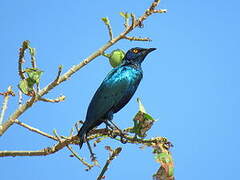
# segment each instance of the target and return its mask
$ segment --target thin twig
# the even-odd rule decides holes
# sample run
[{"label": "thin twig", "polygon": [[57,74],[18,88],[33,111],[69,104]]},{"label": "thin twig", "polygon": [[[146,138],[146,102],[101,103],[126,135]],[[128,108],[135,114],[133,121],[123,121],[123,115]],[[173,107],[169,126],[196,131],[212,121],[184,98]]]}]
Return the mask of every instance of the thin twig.
[{"label": "thin twig", "polygon": [[21,106],[9,117],[7,121],[2,124],[2,128],[0,130],[0,136],[11,126],[15,123],[15,121],[19,116],[25,112],[25,110],[26,110],[34,104],[34,101],[35,103],[37,98],[35,95],[29,99],[26,103]]},{"label": "thin twig", "polygon": [[135,26],[136,24],[136,18],[134,14],[132,12],[131,15],[131,20],[132,22],[131,27],[133,28],[137,26]]},{"label": "thin twig", "polygon": [[35,50],[36,52],[35,48],[33,48],[29,47],[30,54],[31,56],[31,60],[32,68],[37,68],[35,56]]},{"label": "thin twig", "polygon": [[23,41],[22,46],[19,50],[19,54],[18,67],[18,72],[21,79],[25,79],[27,77],[25,77],[23,72],[22,65],[24,62],[24,54],[26,49],[28,49],[29,43],[29,41],[27,40],[25,41]]},{"label": "thin twig", "polygon": [[74,138],[70,139],[67,139],[63,141],[60,144],[60,142],[55,145],[54,146],[45,148],[40,150],[34,151],[0,151],[0,157],[4,157],[11,156],[13,157],[18,156],[43,156],[52,154],[57,152],[65,147],[66,145],[71,143],[71,140],[72,142]]},{"label": "thin twig", "polygon": [[124,26],[126,29],[129,25],[129,18],[124,18]]},{"label": "thin twig", "polygon": [[85,161],[84,160],[84,159],[77,154],[72,148],[70,145],[66,145],[67,148],[72,152],[73,156],[75,156],[80,162],[86,166],[87,166],[87,169],[85,170],[89,170],[93,167],[95,166],[88,163]]},{"label": "thin twig", "polygon": [[153,13],[167,13],[167,9],[163,9],[155,10],[154,8]]},{"label": "thin twig", "polygon": [[62,71],[62,65],[59,65],[58,67],[58,71],[56,79],[54,81],[58,82],[56,81],[58,81]]},{"label": "thin twig", "polygon": [[2,123],[4,118],[5,112],[7,108],[8,102],[10,95],[14,95],[13,90],[12,92],[12,88],[10,85],[7,90],[7,92],[3,93],[0,94],[4,95],[4,99],[3,101],[2,108],[0,116],[0,130],[2,127]]},{"label": "thin twig", "polygon": [[110,39],[110,42],[113,38],[113,34],[112,29],[110,22],[110,20],[106,17],[102,18],[102,19],[104,23],[107,27]]},{"label": "thin twig", "polygon": [[106,162],[100,174],[97,179],[98,180],[102,180],[105,173],[108,169],[108,167],[114,158],[116,158],[120,153],[122,149],[123,148],[119,147],[114,150],[110,152],[110,156],[108,160]]},{"label": "thin twig", "polygon": [[23,100],[23,94],[21,90],[19,90],[18,93],[18,102],[19,108],[22,104]]},{"label": "thin twig", "polygon": [[109,24],[107,24],[108,32],[109,32],[110,42],[113,38],[113,35],[111,25]]},{"label": "thin twig", "polygon": [[29,101],[28,101],[16,110],[3,125],[1,130],[0,128],[0,136],[12,125],[13,125],[15,119],[16,119],[36,102],[39,98],[46,94],[54,88],[60,84],[67,80],[80,69],[97,57],[101,55],[110,47],[119,41],[119,40],[124,39],[124,35],[125,36],[135,28],[142,24],[144,20],[146,20],[153,12],[153,11],[160,1],[155,0],[151,5],[149,9],[141,16],[135,22],[134,17],[133,15],[132,18],[132,25],[127,28],[120,34],[119,35],[108,42],[81,62],[79,64],[75,65],[71,68],[65,73],[59,77],[57,81],[53,81],[41,90],[39,91],[39,95],[36,97],[34,102],[33,103],[29,103]]},{"label": "thin twig", "polygon": [[64,101],[66,97],[62,95],[56,98],[57,99],[52,99],[40,97],[39,100],[40,101],[48,102],[52,103],[56,103]]},{"label": "thin twig", "polygon": [[19,119],[18,121],[16,118],[15,123],[31,131],[39,134],[48,138],[52,139],[53,140],[57,140],[57,138],[56,137],[42,131],[36,128],[30,126],[24,123],[19,121]]},{"label": "thin twig", "polygon": [[[79,137],[75,136],[67,139],[65,139],[60,142],[59,142],[55,145],[54,146],[45,148],[40,150],[34,151],[0,151],[0,157],[4,157],[11,156],[13,157],[18,156],[43,156],[52,154],[57,152],[62,149],[67,145],[75,142],[78,138]],[[59,137],[55,137],[56,139],[57,142]]]},{"label": "thin twig", "polygon": [[153,41],[149,38],[145,38],[135,37],[125,36],[124,38],[131,41]]}]

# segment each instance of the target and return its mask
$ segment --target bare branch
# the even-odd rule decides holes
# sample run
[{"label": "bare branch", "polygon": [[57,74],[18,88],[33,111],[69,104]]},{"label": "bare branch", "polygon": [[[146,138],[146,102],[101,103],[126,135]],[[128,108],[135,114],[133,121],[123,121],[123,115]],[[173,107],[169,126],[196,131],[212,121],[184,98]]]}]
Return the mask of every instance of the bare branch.
[{"label": "bare branch", "polygon": [[39,130],[39,129],[32,127],[24,123],[23,123],[16,119],[15,122],[17,124],[31,131],[39,134],[48,138],[53,139],[51,140],[56,140],[57,142],[57,138],[56,137],[44,132]]},{"label": "bare branch", "polygon": [[15,96],[15,94],[12,90],[12,88],[13,87],[9,86],[6,92],[1,93],[0,91],[0,95],[5,96],[11,96],[9,95],[14,96]]},{"label": "bare branch", "polygon": [[64,143],[64,145],[59,143],[59,144],[56,145],[52,147],[48,147],[40,150],[34,151],[0,151],[0,157],[4,157],[11,156],[13,157],[18,156],[43,156],[52,154],[60,150],[66,146]]},{"label": "bare branch", "polygon": [[61,74],[62,70],[62,65],[59,65],[58,68],[58,73],[56,78],[57,79],[53,80],[57,82]]},{"label": "bare branch", "polygon": [[136,37],[125,36],[124,38],[131,41],[153,41],[149,38],[146,38]]},{"label": "bare branch", "polygon": [[134,14],[132,12],[131,15],[131,19],[132,23],[131,27],[134,28],[136,23],[136,18]]},{"label": "bare branch", "polygon": [[110,42],[113,38],[112,27],[111,28],[110,20],[106,17],[102,18],[102,19],[104,23],[107,27],[110,39]]},{"label": "bare branch", "polygon": [[78,137],[76,136],[65,139],[61,141],[63,142],[59,142],[55,145],[54,146],[45,148],[40,150],[34,151],[0,151],[0,157],[4,157],[11,156],[13,157],[18,156],[43,156],[52,154],[57,152],[65,147],[66,145],[71,144],[76,144],[74,143],[77,139],[78,141]]},{"label": "bare branch", "polygon": [[108,167],[114,158],[116,158],[120,153],[122,149],[123,148],[119,147],[114,150],[110,150],[110,156],[108,160],[106,162],[100,174],[97,179],[98,180],[102,180],[105,172],[107,171]]},{"label": "bare branch", "polygon": [[156,10],[154,8],[153,13],[167,13],[167,10],[166,9],[162,9]]},{"label": "bare branch", "polygon": [[12,88],[10,85],[7,90],[7,92],[1,93],[0,94],[1,95],[5,96],[4,97],[3,104],[2,103],[2,108],[0,116],[0,130],[2,127],[2,123],[4,118],[5,112],[6,111],[8,102],[10,95],[15,96],[14,91],[13,93]]},{"label": "bare branch", "polygon": [[52,103],[56,103],[64,101],[66,97],[62,95],[60,96],[55,99],[50,99],[41,97],[40,96],[39,101],[49,102]]},{"label": "bare branch", "polygon": [[29,43],[29,41],[27,40],[25,41],[23,41],[22,46],[19,50],[19,54],[18,67],[18,72],[21,79],[25,79],[25,77],[23,73],[22,66],[22,65],[24,62],[24,54],[26,49],[28,49]]},{"label": "bare branch", "polygon": [[86,166],[87,166],[87,170],[86,168],[87,171],[91,169],[91,168],[95,166],[88,163],[85,161],[84,160],[84,159],[77,154],[72,148],[71,146],[67,145],[65,146],[72,152],[73,156],[75,156],[80,162]]},{"label": "bare branch", "polygon": [[[127,143],[138,144],[140,144],[151,147],[157,144],[167,144],[169,143],[167,139],[163,137],[158,137],[149,139],[145,139],[137,138],[134,136],[125,135],[121,133],[117,130],[111,131],[113,130],[103,129],[96,129],[89,132],[88,140],[92,140],[101,137],[109,137],[116,140],[121,142],[120,136],[121,137],[127,139]],[[53,154],[54,153],[61,149],[70,144],[73,144],[78,145],[79,143],[79,137],[77,136],[70,136],[65,138],[60,140],[62,141],[52,147],[49,147],[41,150],[35,151],[0,151],[0,157],[9,156],[37,156]],[[56,141],[58,141],[58,137],[50,135],[30,126],[25,124],[18,121],[16,123],[29,130],[35,132],[39,134],[47,137]],[[114,134],[114,136],[110,136],[110,134]],[[47,149],[48,151],[45,150]]]},{"label": "bare branch", "polygon": [[142,22],[148,18],[148,17],[154,13],[156,13],[153,11],[157,11],[155,9],[160,2],[160,0],[154,0],[154,1],[149,8],[150,9],[147,9],[143,15],[139,18],[136,25],[138,26],[142,24]]},{"label": "bare branch", "polygon": [[30,107],[32,106],[35,101],[36,97],[37,96],[33,96],[33,97],[29,99],[26,103],[21,106],[9,117],[7,121],[2,124],[2,128],[0,130],[0,136],[11,126],[13,125],[16,119]]},{"label": "bare branch", "polygon": [[21,90],[19,90],[18,93],[18,102],[19,108],[22,104],[23,100],[23,95],[22,97],[23,94]]},{"label": "bare branch", "polygon": [[36,50],[35,48],[28,47],[29,51],[30,51],[31,59],[32,68],[37,68],[35,56]]}]

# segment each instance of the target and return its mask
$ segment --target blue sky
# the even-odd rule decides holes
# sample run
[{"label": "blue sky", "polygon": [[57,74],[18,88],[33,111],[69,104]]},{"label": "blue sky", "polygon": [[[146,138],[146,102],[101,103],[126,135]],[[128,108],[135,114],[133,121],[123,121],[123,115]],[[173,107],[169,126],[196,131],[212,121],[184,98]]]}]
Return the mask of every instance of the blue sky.
[{"label": "blue sky", "polygon": [[[153,42],[131,42],[123,40],[112,47],[109,51],[119,48],[126,50],[136,46],[145,47],[154,47],[158,49],[149,55],[143,65],[144,78],[139,88],[130,103],[115,116],[114,121],[122,128],[130,126],[132,122],[132,118],[137,111],[136,97],[140,97],[149,113],[158,120],[149,133],[149,137],[162,136],[167,137],[174,145],[172,152],[175,162],[175,175],[177,179],[191,180],[214,179],[223,180],[236,178],[240,169],[238,152],[240,147],[239,136],[239,111],[240,103],[239,66],[239,34],[240,30],[239,19],[239,2],[234,0],[227,2],[222,0],[202,1],[172,1],[162,0],[160,7],[168,9],[168,13],[151,16],[145,23],[144,29],[136,29],[131,35],[151,38]],[[55,78],[58,65],[62,63],[64,72],[73,65],[78,63],[84,58],[107,42],[108,34],[104,25],[100,19],[106,16],[110,18],[115,36],[123,30],[123,22],[118,12],[124,11],[133,12],[139,17],[152,1],[123,0],[114,2],[105,0],[97,1],[71,0],[33,1],[29,0],[15,1],[0,0],[0,17],[1,21],[0,36],[1,41],[0,50],[1,72],[0,91],[4,91],[11,84],[16,92],[19,79],[17,72],[18,49],[23,40],[31,40],[31,46],[37,48],[37,66],[44,71],[41,83],[41,88]],[[77,120],[84,120],[88,104],[94,92],[111,68],[107,61],[104,57],[99,57],[78,72],[68,81],[59,86],[46,96],[55,97],[63,93],[67,98],[65,102],[57,104],[38,103],[19,119],[28,124],[50,133],[56,128],[59,134],[68,135],[70,129]],[[66,178],[95,179],[100,172],[100,168],[95,168],[89,172],[85,172],[84,168],[78,160],[70,157],[66,149],[58,153],[44,157],[28,157],[2,158],[0,162],[1,172],[1,179],[51,179]],[[108,154],[103,146],[123,147],[123,151],[118,158],[114,160],[106,174],[106,179],[150,179],[160,165],[155,162],[150,148],[142,150],[135,145],[123,145],[110,140],[99,144],[94,150],[103,167]],[[35,150],[50,146],[53,142],[17,126],[12,126],[0,139],[0,150]],[[8,116],[17,106],[17,98],[11,98],[7,114]],[[85,157],[90,156],[85,146],[78,152]]]}]

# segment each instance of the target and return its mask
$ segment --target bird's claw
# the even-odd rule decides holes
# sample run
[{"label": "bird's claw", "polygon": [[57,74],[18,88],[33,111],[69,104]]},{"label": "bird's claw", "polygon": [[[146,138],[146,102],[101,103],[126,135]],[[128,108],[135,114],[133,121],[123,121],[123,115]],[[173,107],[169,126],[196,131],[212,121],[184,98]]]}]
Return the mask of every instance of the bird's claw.
[{"label": "bird's claw", "polygon": [[117,135],[114,131],[110,131],[109,135],[113,138],[116,138],[117,136]]},{"label": "bird's claw", "polygon": [[128,134],[126,131],[120,131],[120,139],[121,143],[126,144],[128,141],[125,136]]},{"label": "bird's claw", "polygon": [[122,144],[125,144],[129,141],[127,139],[122,136],[121,136],[120,140]]},{"label": "bird's claw", "polygon": [[92,162],[93,162],[97,161],[96,157],[94,153],[91,153],[90,157]]}]

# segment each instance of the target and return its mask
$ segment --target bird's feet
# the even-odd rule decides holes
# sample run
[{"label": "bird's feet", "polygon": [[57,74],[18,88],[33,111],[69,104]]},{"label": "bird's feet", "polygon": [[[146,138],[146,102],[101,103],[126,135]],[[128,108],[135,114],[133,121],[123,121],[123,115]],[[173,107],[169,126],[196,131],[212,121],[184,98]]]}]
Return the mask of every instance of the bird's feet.
[{"label": "bird's feet", "polygon": [[97,161],[97,159],[95,155],[95,153],[90,153],[90,158],[92,162],[93,162]]},{"label": "bird's feet", "polygon": [[79,131],[80,127],[80,125],[81,127],[84,122],[81,120],[77,121],[75,124],[75,128],[77,132]]},{"label": "bird's feet", "polygon": [[120,139],[121,143],[126,144],[128,141],[127,137],[128,133],[129,132],[124,131],[120,131]]},{"label": "bird's feet", "polygon": [[[124,144],[126,144],[128,141],[126,137],[127,133],[128,134],[126,131],[122,131],[119,127],[118,129],[118,126],[114,124],[111,120],[107,120],[107,119],[103,122],[106,124],[106,128],[110,128],[113,130],[111,131],[110,131],[109,135],[113,138],[115,138],[119,135],[120,137],[120,141]],[[119,131],[119,134],[117,133],[115,133],[115,130]]]}]

